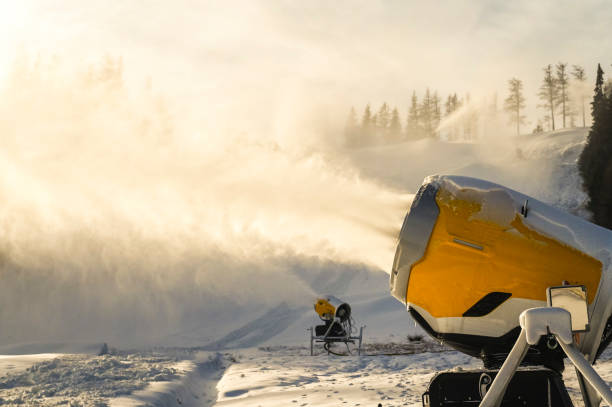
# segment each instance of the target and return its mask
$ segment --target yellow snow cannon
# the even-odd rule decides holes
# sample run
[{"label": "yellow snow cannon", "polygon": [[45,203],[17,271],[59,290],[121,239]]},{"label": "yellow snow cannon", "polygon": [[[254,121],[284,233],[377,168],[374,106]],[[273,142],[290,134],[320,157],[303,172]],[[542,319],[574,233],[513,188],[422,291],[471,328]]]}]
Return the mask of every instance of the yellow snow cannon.
[{"label": "yellow snow cannon", "polygon": [[331,295],[326,295],[317,299],[314,306],[315,311],[323,321],[330,321],[337,317],[342,322],[344,322],[350,318],[351,314],[351,308],[349,304]]},{"label": "yellow snow cannon", "polygon": [[351,308],[349,304],[331,295],[326,295],[316,299],[314,306],[315,311],[324,323],[323,325],[318,325],[310,329],[311,333],[310,338],[310,347],[311,355],[315,354],[313,348],[314,343],[323,343],[324,348],[329,354],[344,355],[331,350],[330,346],[335,343],[344,343],[346,347],[346,354],[350,354],[349,343],[355,345],[356,340],[358,342],[357,349],[358,354],[361,354],[361,349],[363,334],[363,325],[359,331],[359,336],[352,336],[353,326],[352,328]]},{"label": "yellow snow cannon", "polygon": [[[482,359],[486,368],[497,368],[502,364],[520,333],[519,316],[527,308],[547,306],[547,288],[568,285],[585,286],[590,324],[588,331],[576,335],[576,343],[592,364],[612,339],[612,232],[506,187],[478,179],[455,176],[427,177],[415,197],[401,228],[390,278],[390,289],[393,296],[406,305],[412,317],[431,336],[462,352]],[[550,337],[529,350],[524,363],[547,366],[557,371],[563,370],[563,353]]]}]

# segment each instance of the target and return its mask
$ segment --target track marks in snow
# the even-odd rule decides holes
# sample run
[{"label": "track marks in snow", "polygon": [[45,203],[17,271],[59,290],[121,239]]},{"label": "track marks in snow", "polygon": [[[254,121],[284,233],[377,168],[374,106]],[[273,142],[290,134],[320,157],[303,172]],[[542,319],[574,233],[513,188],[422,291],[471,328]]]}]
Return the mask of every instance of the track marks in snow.
[{"label": "track marks in snow", "polygon": [[[216,384],[221,378],[228,363],[236,360],[230,355],[218,353],[198,352],[191,360],[179,362],[183,367],[179,379],[168,382],[151,382],[147,387],[128,396],[111,400],[110,407],[118,407],[150,406],[169,407],[210,407],[216,402],[217,398]],[[240,395],[236,392],[235,396]]]},{"label": "track marks in snow", "polygon": [[254,356],[245,358],[229,367],[218,385],[219,395],[217,406],[239,406],[243,405],[262,406],[368,406],[382,403],[386,406],[420,404],[422,391],[435,371],[458,366],[473,368],[480,365],[480,361],[456,352],[443,352],[401,356],[366,356],[339,357],[322,355],[317,357],[265,356]]}]

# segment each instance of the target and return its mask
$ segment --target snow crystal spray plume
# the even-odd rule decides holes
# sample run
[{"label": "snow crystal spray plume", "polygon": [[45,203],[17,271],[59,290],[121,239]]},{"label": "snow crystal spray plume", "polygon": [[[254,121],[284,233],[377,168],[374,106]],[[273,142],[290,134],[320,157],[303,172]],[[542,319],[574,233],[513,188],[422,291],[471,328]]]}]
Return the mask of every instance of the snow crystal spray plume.
[{"label": "snow crystal spray plume", "polygon": [[0,345],[23,342],[80,341],[105,340],[120,344],[163,343],[174,333],[201,328],[202,322],[234,318],[239,307],[267,307],[281,301],[291,304],[308,303],[315,292],[308,274],[330,269],[388,269],[395,237],[408,201],[394,191],[360,179],[352,170],[332,164],[321,155],[282,145],[267,137],[204,134],[148,85],[140,87],[124,82],[122,60],[108,57],[100,64],[84,70],[69,69],[58,60],[30,62],[20,59],[4,87],[0,101],[1,117],[2,147],[0,151]]}]

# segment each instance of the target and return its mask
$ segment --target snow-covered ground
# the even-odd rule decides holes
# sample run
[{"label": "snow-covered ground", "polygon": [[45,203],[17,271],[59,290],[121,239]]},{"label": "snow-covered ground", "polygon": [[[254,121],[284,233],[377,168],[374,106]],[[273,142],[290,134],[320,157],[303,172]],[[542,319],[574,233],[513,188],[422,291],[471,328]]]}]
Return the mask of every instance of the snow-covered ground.
[{"label": "snow-covered ground", "polygon": [[[377,406],[379,402],[384,406],[421,406],[421,397],[434,374],[442,370],[453,369],[475,369],[483,367],[481,361],[455,351],[398,356],[355,356],[342,358],[326,356],[298,358],[278,355],[245,357],[229,367],[218,385],[218,406]],[[575,372],[571,364],[567,363],[563,378],[576,407],[582,403]],[[602,356],[603,361],[595,367],[605,380],[612,381],[612,352]]]},{"label": "snow-covered ground", "polygon": [[[435,372],[449,369],[476,369],[482,366],[480,361],[455,351],[444,350],[429,342],[424,352],[400,355],[375,354],[381,350],[373,347],[365,355],[340,357],[320,353],[311,358],[306,347],[294,347],[236,350],[229,352],[167,352],[163,354],[128,353],[101,356],[85,355],[59,355],[47,360],[52,355],[13,357],[18,364],[37,361],[28,368],[10,372],[1,371],[0,405],[55,406],[112,406],[119,407],[152,406],[344,406],[417,406],[421,406],[421,396]],[[574,368],[567,361],[563,379],[576,406],[582,404]],[[595,367],[604,379],[612,384],[612,351],[607,350]]]},{"label": "snow-covered ground", "polygon": [[304,357],[297,359],[292,356],[280,356],[274,355],[250,357],[230,366],[218,385],[218,406],[258,405],[265,406],[337,406],[341,405],[354,406],[374,406],[382,402],[384,406],[414,404],[419,403],[424,383],[428,382],[433,372],[455,366],[476,367],[479,361],[456,352],[426,353],[404,356],[366,356],[336,357],[332,356]]},{"label": "snow-covered ground", "polygon": [[[211,308],[221,311],[195,315],[161,340],[167,347],[147,345],[132,351],[115,351],[108,355],[95,356],[100,344],[59,342],[5,343],[0,348],[0,353],[15,355],[0,357],[0,405],[52,405],[123,406],[152,405],[163,406],[260,405],[264,406],[349,405],[371,406],[420,405],[420,397],[433,373],[442,369],[480,367],[479,361],[456,352],[444,351],[431,342],[419,347],[409,343],[406,336],[423,335],[422,330],[414,325],[403,306],[388,294],[388,274],[358,265],[306,262],[301,257],[290,270],[293,280],[310,293],[331,293],[351,303],[357,326],[365,325],[365,355],[341,357],[323,355],[309,357],[307,328],[319,322],[308,300],[261,301],[255,306],[226,302]],[[435,173],[475,176],[505,185],[571,212],[584,215],[584,197],[576,169],[576,161],[587,133],[581,129],[518,138],[510,141],[483,144],[449,143],[429,140],[349,151],[344,156],[361,178],[382,184],[403,194],[414,193],[424,177]],[[606,355],[598,367],[606,379],[612,379],[612,363]],[[565,369],[572,397],[577,397],[577,388],[572,369]],[[384,344],[397,343],[385,349]]]},{"label": "snow-covered ground", "polygon": [[17,374],[26,370],[35,363],[59,357],[62,354],[52,353],[42,353],[38,354],[9,355],[0,355],[0,374],[4,375],[7,373]]},{"label": "snow-covered ground", "polygon": [[[67,402],[78,405],[105,405],[108,399],[143,389],[150,382],[165,382],[178,379],[180,374],[190,370],[191,365],[179,358],[166,354],[161,355],[130,353],[126,354],[95,356],[83,354],[49,355],[33,355],[9,358],[20,363],[20,369],[10,369],[11,366],[3,366],[2,377],[0,384],[0,403],[8,404],[43,405],[61,405]],[[37,362],[26,368],[27,362]]]}]

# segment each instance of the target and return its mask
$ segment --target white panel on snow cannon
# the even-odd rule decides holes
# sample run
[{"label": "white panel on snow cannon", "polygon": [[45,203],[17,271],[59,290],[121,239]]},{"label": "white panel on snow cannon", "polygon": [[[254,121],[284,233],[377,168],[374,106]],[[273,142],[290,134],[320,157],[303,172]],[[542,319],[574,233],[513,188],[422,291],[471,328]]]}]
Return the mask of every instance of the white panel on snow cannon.
[{"label": "white panel on snow cannon", "polygon": [[[426,179],[415,197],[401,229],[390,279],[391,294],[405,304],[416,321],[432,336],[465,353],[482,358],[488,368],[499,367],[519,334],[518,317],[527,308],[547,306],[547,288],[566,284],[586,286],[590,329],[580,334],[579,347],[592,363],[612,338],[612,269],[611,264],[612,232],[506,187],[478,179],[453,176],[435,176]],[[544,340],[540,346],[530,350],[525,362],[562,369],[562,353]]]}]

